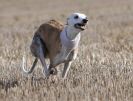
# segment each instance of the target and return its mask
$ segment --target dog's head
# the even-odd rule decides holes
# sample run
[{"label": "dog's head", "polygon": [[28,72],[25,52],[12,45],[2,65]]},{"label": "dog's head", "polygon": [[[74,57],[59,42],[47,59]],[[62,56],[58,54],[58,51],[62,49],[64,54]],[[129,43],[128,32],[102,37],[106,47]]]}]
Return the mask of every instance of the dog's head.
[{"label": "dog's head", "polygon": [[86,23],[87,25],[88,20],[86,15],[81,13],[74,13],[70,15],[67,20],[67,25],[73,27],[78,30],[81,31],[83,31],[85,29]]}]

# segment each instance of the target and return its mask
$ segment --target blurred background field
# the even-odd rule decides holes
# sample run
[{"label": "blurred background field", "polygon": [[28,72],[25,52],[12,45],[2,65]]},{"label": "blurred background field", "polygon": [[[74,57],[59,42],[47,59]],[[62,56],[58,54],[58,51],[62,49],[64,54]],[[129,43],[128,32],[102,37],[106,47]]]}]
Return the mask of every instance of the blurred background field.
[{"label": "blurred background field", "polygon": [[[57,1],[51,0],[0,0],[0,101],[133,101],[133,0],[55,0]],[[20,69],[22,65],[22,58],[25,52],[27,56],[27,67],[30,67],[34,59],[31,54],[29,48],[34,33],[39,26],[43,23],[51,19],[56,19],[61,21],[65,24],[67,16],[74,12],[80,12],[84,13],[88,16],[89,20],[88,25],[86,31],[83,32],[82,37],[80,44],[78,57],[73,64],[68,74],[67,79],[63,80],[59,76],[51,78],[47,80],[43,78],[41,65],[39,62],[33,74],[28,77],[23,76]],[[58,69],[61,71],[62,67],[61,65]]]}]

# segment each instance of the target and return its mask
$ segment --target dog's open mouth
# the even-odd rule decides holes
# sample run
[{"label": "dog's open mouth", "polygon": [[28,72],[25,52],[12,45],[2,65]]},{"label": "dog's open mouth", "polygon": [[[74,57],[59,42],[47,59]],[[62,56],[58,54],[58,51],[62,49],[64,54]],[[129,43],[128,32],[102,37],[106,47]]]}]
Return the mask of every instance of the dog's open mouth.
[{"label": "dog's open mouth", "polygon": [[75,27],[75,28],[83,30],[85,30],[85,24],[78,23],[74,25]]}]

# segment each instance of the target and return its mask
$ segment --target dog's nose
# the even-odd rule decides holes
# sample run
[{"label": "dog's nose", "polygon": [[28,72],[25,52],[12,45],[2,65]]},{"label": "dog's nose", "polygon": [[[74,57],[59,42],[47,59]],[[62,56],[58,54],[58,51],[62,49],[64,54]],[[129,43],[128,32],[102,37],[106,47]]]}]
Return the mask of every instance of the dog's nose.
[{"label": "dog's nose", "polygon": [[87,23],[88,20],[86,19],[81,20],[84,22],[82,23]]}]

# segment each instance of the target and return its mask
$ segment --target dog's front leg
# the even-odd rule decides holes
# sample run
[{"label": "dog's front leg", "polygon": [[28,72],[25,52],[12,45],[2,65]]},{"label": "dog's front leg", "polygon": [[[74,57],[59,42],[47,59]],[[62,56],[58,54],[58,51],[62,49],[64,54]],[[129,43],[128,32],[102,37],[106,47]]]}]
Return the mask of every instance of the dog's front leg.
[{"label": "dog's front leg", "polygon": [[68,61],[64,63],[64,67],[63,71],[62,76],[64,79],[66,77],[72,63],[72,60],[75,60],[77,56],[77,50],[73,50],[69,55],[68,57]]},{"label": "dog's front leg", "polygon": [[66,78],[68,72],[72,62],[66,62],[64,65],[63,73],[62,74],[62,78]]}]

